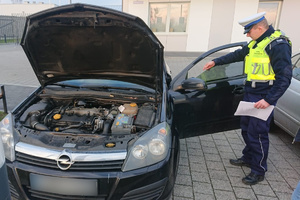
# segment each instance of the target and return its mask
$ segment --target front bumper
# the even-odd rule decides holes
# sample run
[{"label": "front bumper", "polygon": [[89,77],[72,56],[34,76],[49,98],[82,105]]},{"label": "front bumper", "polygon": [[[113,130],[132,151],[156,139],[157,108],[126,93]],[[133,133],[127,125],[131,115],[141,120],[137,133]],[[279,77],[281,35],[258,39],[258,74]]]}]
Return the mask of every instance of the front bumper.
[{"label": "front bumper", "polygon": [[[7,161],[7,167],[12,197],[19,199],[28,199],[32,200],[43,199],[59,200],[76,199],[118,200],[120,199],[124,200],[153,199],[165,199],[170,195],[175,181],[176,171],[176,166],[178,162],[178,148],[172,148],[169,154],[165,160],[151,166],[127,172],[116,171],[106,172],[88,171],[90,172],[79,171],[64,171],[45,168],[33,166],[16,161],[12,163]],[[30,177],[31,173],[38,175],[50,176],[53,177],[78,179],[81,180],[85,179],[96,180],[97,184],[97,195],[93,196],[81,196],[69,194],[56,194],[43,191],[38,191],[31,188]]]}]

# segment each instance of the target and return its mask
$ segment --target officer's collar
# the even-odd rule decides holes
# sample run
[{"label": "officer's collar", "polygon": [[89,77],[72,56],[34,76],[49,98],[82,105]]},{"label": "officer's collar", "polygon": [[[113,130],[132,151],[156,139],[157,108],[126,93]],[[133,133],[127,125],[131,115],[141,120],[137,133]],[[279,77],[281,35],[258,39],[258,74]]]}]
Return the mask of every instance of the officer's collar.
[{"label": "officer's collar", "polygon": [[272,25],[270,25],[268,29],[256,40],[257,43],[261,42],[264,38],[268,37],[275,32],[275,31]]}]

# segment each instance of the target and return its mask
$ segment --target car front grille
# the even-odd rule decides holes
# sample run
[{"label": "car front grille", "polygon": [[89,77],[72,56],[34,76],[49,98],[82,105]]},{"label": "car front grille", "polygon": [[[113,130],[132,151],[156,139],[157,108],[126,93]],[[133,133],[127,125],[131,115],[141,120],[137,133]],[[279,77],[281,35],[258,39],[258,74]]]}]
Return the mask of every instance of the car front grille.
[{"label": "car front grille", "polygon": [[144,187],[139,188],[128,192],[120,199],[122,200],[151,200],[158,199],[162,194],[165,188],[165,186],[167,182],[167,178],[165,178],[155,183],[148,185]]},{"label": "car front grille", "polygon": [[[68,170],[79,171],[120,171],[123,164],[124,160],[115,160],[113,161],[98,161],[92,162],[94,161],[84,162],[74,162]],[[59,169],[58,164],[57,166],[57,161],[55,160],[48,159],[25,154],[24,153],[16,152],[16,160],[19,162],[35,166],[50,168],[55,169]]]},{"label": "car front grille", "polygon": [[135,194],[122,197],[121,200],[151,200],[158,199],[162,193],[164,189],[164,187],[159,187],[161,188],[156,188],[156,189],[151,191],[139,194]]},{"label": "car front grille", "polygon": [[45,192],[38,191],[30,189],[30,187],[27,187],[27,191],[30,195],[30,199],[33,200],[76,200],[105,200],[105,197],[103,196],[90,197],[82,196],[63,195],[59,195]]},{"label": "car front grille", "polygon": [[9,184],[9,185],[11,196],[12,197],[16,199],[19,199],[19,195],[13,184],[9,181],[11,180],[8,180]]}]

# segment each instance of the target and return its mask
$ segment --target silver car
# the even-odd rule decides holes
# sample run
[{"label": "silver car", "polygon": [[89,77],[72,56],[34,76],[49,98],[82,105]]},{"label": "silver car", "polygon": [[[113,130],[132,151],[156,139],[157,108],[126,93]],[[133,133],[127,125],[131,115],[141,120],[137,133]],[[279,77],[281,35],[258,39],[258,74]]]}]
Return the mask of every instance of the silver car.
[{"label": "silver car", "polygon": [[3,145],[1,137],[0,138],[0,181],[0,200],[10,200],[10,194],[8,184],[7,171],[5,163],[5,156],[4,152]]},{"label": "silver car", "polygon": [[291,81],[291,84],[287,90],[284,94],[279,100],[276,107],[275,106],[274,116],[274,120],[275,124],[281,128],[292,136],[295,137],[294,141],[300,141],[300,101],[299,102],[300,96],[300,53],[296,53],[292,58],[293,72],[293,77]]}]

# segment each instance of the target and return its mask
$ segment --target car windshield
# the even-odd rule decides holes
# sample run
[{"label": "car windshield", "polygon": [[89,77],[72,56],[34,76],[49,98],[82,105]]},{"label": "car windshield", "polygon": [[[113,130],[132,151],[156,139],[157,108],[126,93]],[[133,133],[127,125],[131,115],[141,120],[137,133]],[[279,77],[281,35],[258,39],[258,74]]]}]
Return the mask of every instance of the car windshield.
[{"label": "car windshield", "polygon": [[58,82],[51,85],[58,85],[64,87],[84,88],[88,88],[96,90],[106,89],[110,89],[127,90],[142,91],[150,93],[155,93],[155,90],[152,89],[144,86],[132,83],[114,80],[96,79],[76,79],[74,80],[70,80]]}]

